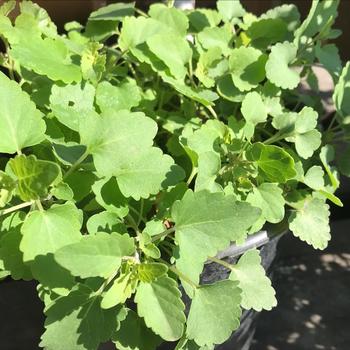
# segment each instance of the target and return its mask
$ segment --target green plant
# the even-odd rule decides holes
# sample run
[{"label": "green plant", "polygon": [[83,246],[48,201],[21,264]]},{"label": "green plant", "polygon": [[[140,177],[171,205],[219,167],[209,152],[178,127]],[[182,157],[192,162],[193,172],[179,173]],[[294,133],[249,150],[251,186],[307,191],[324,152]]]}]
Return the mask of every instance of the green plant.
[{"label": "green plant", "polygon": [[[162,4],[153,4],[148,13],[135,9],[132,4],[112,4],[91,14],[86,26],[73,22],[65,24],[65,34],[60,35],[45,11],[28,0],[20,3],[20,13],[13,24],[8,16],[16,5],[14,1],[7,2],[0,8],[0,34],[6,49],[0,60],[5,73],[0,73],[0,208],[0,264],[2,277],[38,281],[38,294],[45,304],[46,328],[40,346],[52,350],[97,349],[100,343],[113,339],[118,349],[153,350],[163,341],[179,341],[176,349],[210,349],[226,340],[239,325],[241,309],[269,310],[276,305],[275,293],[260,263],[259,250],[247,251],[234,266],[214,256],[233,242],[240,244],[267,224],[287,224],[295,236],[317,248],[324,249],[330,238],[328,201],[342,205],[334,193],[339,186],[338,173],[333,163],[337,144],[349,141],[349,90],[350,64],[342,68],[336,45],[328,43],[340,33],[332,28],[339,0],[313,1],[310,13],[302,24],[295,5],[282,5],[258,17],[245,11],[239,1],[217,1],[218,10],[200,9],[185,12]],[[323,111],[319,97],[305,95],[297,88],[302,78],[316,91],[318,82],[311,68],[318,61],[331,73],[336,85],[334,99],[337,111],[333,119],[322,120]],[[207,260],[223,265],[231,272],[229,279],[209,285],[200,284],[200,275]],[[346,175],[350,174],[349,151],[340,157],[339,168]],[[186,314],[179,284],[193,301]]]}]

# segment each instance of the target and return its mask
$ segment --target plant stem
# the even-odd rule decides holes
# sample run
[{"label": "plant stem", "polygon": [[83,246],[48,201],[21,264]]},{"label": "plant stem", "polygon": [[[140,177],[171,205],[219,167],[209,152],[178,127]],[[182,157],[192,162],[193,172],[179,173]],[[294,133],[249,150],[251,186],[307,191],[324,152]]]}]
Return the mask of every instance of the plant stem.
[{"label": "plant stem", "polygon": [[142,16],[147,17],[149,17],[147,13],[137,8],[135,8],[135,12]]},{"label": "plant stem", "polygon": [[139,231],[138,226],[135,221],[133,217],[129,214],[128,213],[127,218],[128,220],[130,225],[135,231],[137,234],[138,235],[139,235]]},{"label": "plant stem", "polygon": [[141,214],[143,210],[140,212],[130,205],[129,204],[129,209],[134,213],[137,215],[138,215],[140,221],[137,224],[138,227],[140,223],[142,220],[145,223],[147,223],[147,219],[141,215]]},{"label": "plant stem", "polygon": [[286,204],[292,208],[296,210],[300,210],[300,208],[299,208],[294,204],[290,202],[286,201]]},{"label": "plant stem", "polygon": [[181,272],[174,266],[169,264],[165,261],[163,259],[159,259],[160,261],[168,266],[169,270],[170,270],[174,273],[181,279],[190,285],[195,289],[201,288],[200,287],[200,285],[199,285],[194,282],[188,277]]},{"label": "plant stem", "polygon": [[143,218],[144,203],[144,199],[142,197],[141,199],[140,206],[140,210],[137,222],[137,226],[139,226],[141,222],[142,221],[146,222],[145,221]]},{"label": "plant stem", "polygon": [[86,150],[83,154],[71,167],[68,171],[64,174],[63,179],[64,180],[72,174],[86,158],[87,158],[89,154],[90,153]]},{"label": "plant stem", "polygon": [[172,227],[168,229],[159,234],[156,235],[152,237],[152,242],[156,241],[170,234],[171,233],[175,232],[175,227]]},{"label": "plant stem", "polygon": [[207,106],[207,108],[211,114],[214,118],[215,119],[219,120],[217,119],[219,119],[215,111],[212,107],[213,106]]},{"label": "plant stem", "polygon": [[25,202],[15,206],[5,209],[1,211],[0,212],[0,216],[5,215],[18,210],[24,208],[31,206],[33,203],[33,201],[28,201],[30,202]]},{"label": "plant stem", "polygon": [[269,144],[277,142],[285,138],[286,137],[288,136],[284,134],[280,135],[282,134],[279,132],[278,133],[274,135],[268,139],[262,142],[265,143],[263,144],[269,145]]},{"label": "plant stem", "polygon": [[119,269],[117,269],[108,279],[103,282],[101,286],[94,294],[97,295],[101,295],[105,289],[114,278],[115,278],[119,271]]},{"label": "plant stem", "polygon": [[196,175],[198,171],[199,170],[195,167],[193,167],[190,175],[186,183],[189,186],[193,179]]},{"label": "plant stem", "polygon": [[35,203],[37,207],[39,210],[39,211],[43,212],[44,210],[40,200],[36,200]]},{"label": "plant stem", "polygon": [[235,268],[232,265],[226,262],[215,257],[209,257],[209,261],[210,260],[225,267],[230,270],[232,270]]}]

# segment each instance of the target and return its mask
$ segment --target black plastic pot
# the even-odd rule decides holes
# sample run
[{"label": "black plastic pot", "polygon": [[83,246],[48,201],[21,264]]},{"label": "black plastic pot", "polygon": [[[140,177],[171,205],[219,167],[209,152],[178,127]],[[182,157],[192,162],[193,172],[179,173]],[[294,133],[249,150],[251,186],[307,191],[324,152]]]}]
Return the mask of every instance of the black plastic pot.
[{"label": "black plastic pot", "polygon": [[[227,249],[219,253],[217,257],[230,263],[234,264],[242,254],[250,249],[261,247],[260,252],[262,263],[269,277],[272,277],[274,262],[276,255],[278,242],[282,235],[273,233],[269,234],[265,231],[262,231],[250,236],[243,245],[238,246],[234,244]],[[252,341],[254,336],[257,320],[260,313],[250,310],[248,311],[244,311],[241,318],[241,325],[226,342],[216,347],[219,350],[249,350]],[[208,262],[205,267],[201,277],[201,284],[208,284],[228,278],[229,272],[224,266],[214,263]],[[173,350],[176,346],[172,343],[164,343],[157,350]],[[184,298],[185,304],[189,310],[190,299]]]}]

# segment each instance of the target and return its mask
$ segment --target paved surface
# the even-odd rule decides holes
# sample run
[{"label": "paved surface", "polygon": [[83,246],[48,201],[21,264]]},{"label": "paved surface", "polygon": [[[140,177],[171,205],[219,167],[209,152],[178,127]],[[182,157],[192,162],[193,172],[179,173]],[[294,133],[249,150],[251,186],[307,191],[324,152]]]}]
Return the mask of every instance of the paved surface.
[{"label": "paved surface", "polygon": [[349,330],[350,320],[350,220],[345,221],[339,221],[332,225],[332,231],[333,239],[328,249],[323,252],[312,250],[306,245],[291,237],[285,237],[280,246],[281,256],[274,276],[275,280],[274,285],[279,303],[278,307],[270,312],[263,312],[260,317],[254,343],[251,350],[350,350],[350,334]]},{"label": "paved surface", "polygon": [[[265,312],[261,314],[254,343],[251,350],[350,350],[350,344],[350,243],[350,220],[338,221],[332,225],[333,239],[328,249],[324,252],[315,251],[291,236],[284,237],[280,244],[281,255],[276,269],[274,285],[277,291],[279,306],[270,312]],[[35,285],[27,282],[1,282],[0,287],[0,350],[38,350],[38,344],[43,328],[42,306],[36,295]],[[105,349],[111,349],[108,345]]]}]

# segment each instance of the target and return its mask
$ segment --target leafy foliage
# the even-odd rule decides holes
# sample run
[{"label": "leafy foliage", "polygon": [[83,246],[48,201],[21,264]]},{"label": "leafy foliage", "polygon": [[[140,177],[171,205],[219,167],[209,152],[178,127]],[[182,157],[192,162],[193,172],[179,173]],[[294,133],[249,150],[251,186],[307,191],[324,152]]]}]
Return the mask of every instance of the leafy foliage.
[{"label": "leafy foliage", "polygon": [[[269,310],[276,305],[275,294],[256,249],[245,252],[233,266],[215,256],[232,244],[244,244],[246,236],[268,226],[287,222],[293,235],[318,249],[325,249],[330,238],[328,201],[343,206],[335,192],[340,186],[337,163],[342,174],[350,176],[349,147],[344,151],[336,146],[349,141],[349,62],[343,66],[337,49],[331,42],[340,33],[332,27],[337,14],[338,0],[313,0],[310,15],[301,23],[296,5],[282,5],[257,16],[247,12],[239,1],[217,0],[217,9],[197,9],[184,11],[161,3],[152,3],[147,14],[135,8],[135,3],[115,3],[94,11],[85,25],[74,22],[65,24],[65,33],[60,34],[46,11],[31,1],[20,2],[17,18],[14,1],[5,2],[0,8],[0,37],[6,52],[0,54],[0,156],[0,277],[37,281],[39,294],[45,305],[46,323],[40,346],[49,350],[97,350],[101,343],[111,340],[121,350],[154,350],[160,343],[177,341],[177,350],[209,350],[226,341],[239,325],[242,309]],[[337,112],[331,121],[320,118],[324,112],[317,94],[306,96],[299,91],[299,83],[306,80],[314,90],[318,85],[311,67],[316,62],[329,71],[336,85],[333,97]],[[206,285],[201,278],[205,262],[220,263],[231,274],[227,279]]]}]

